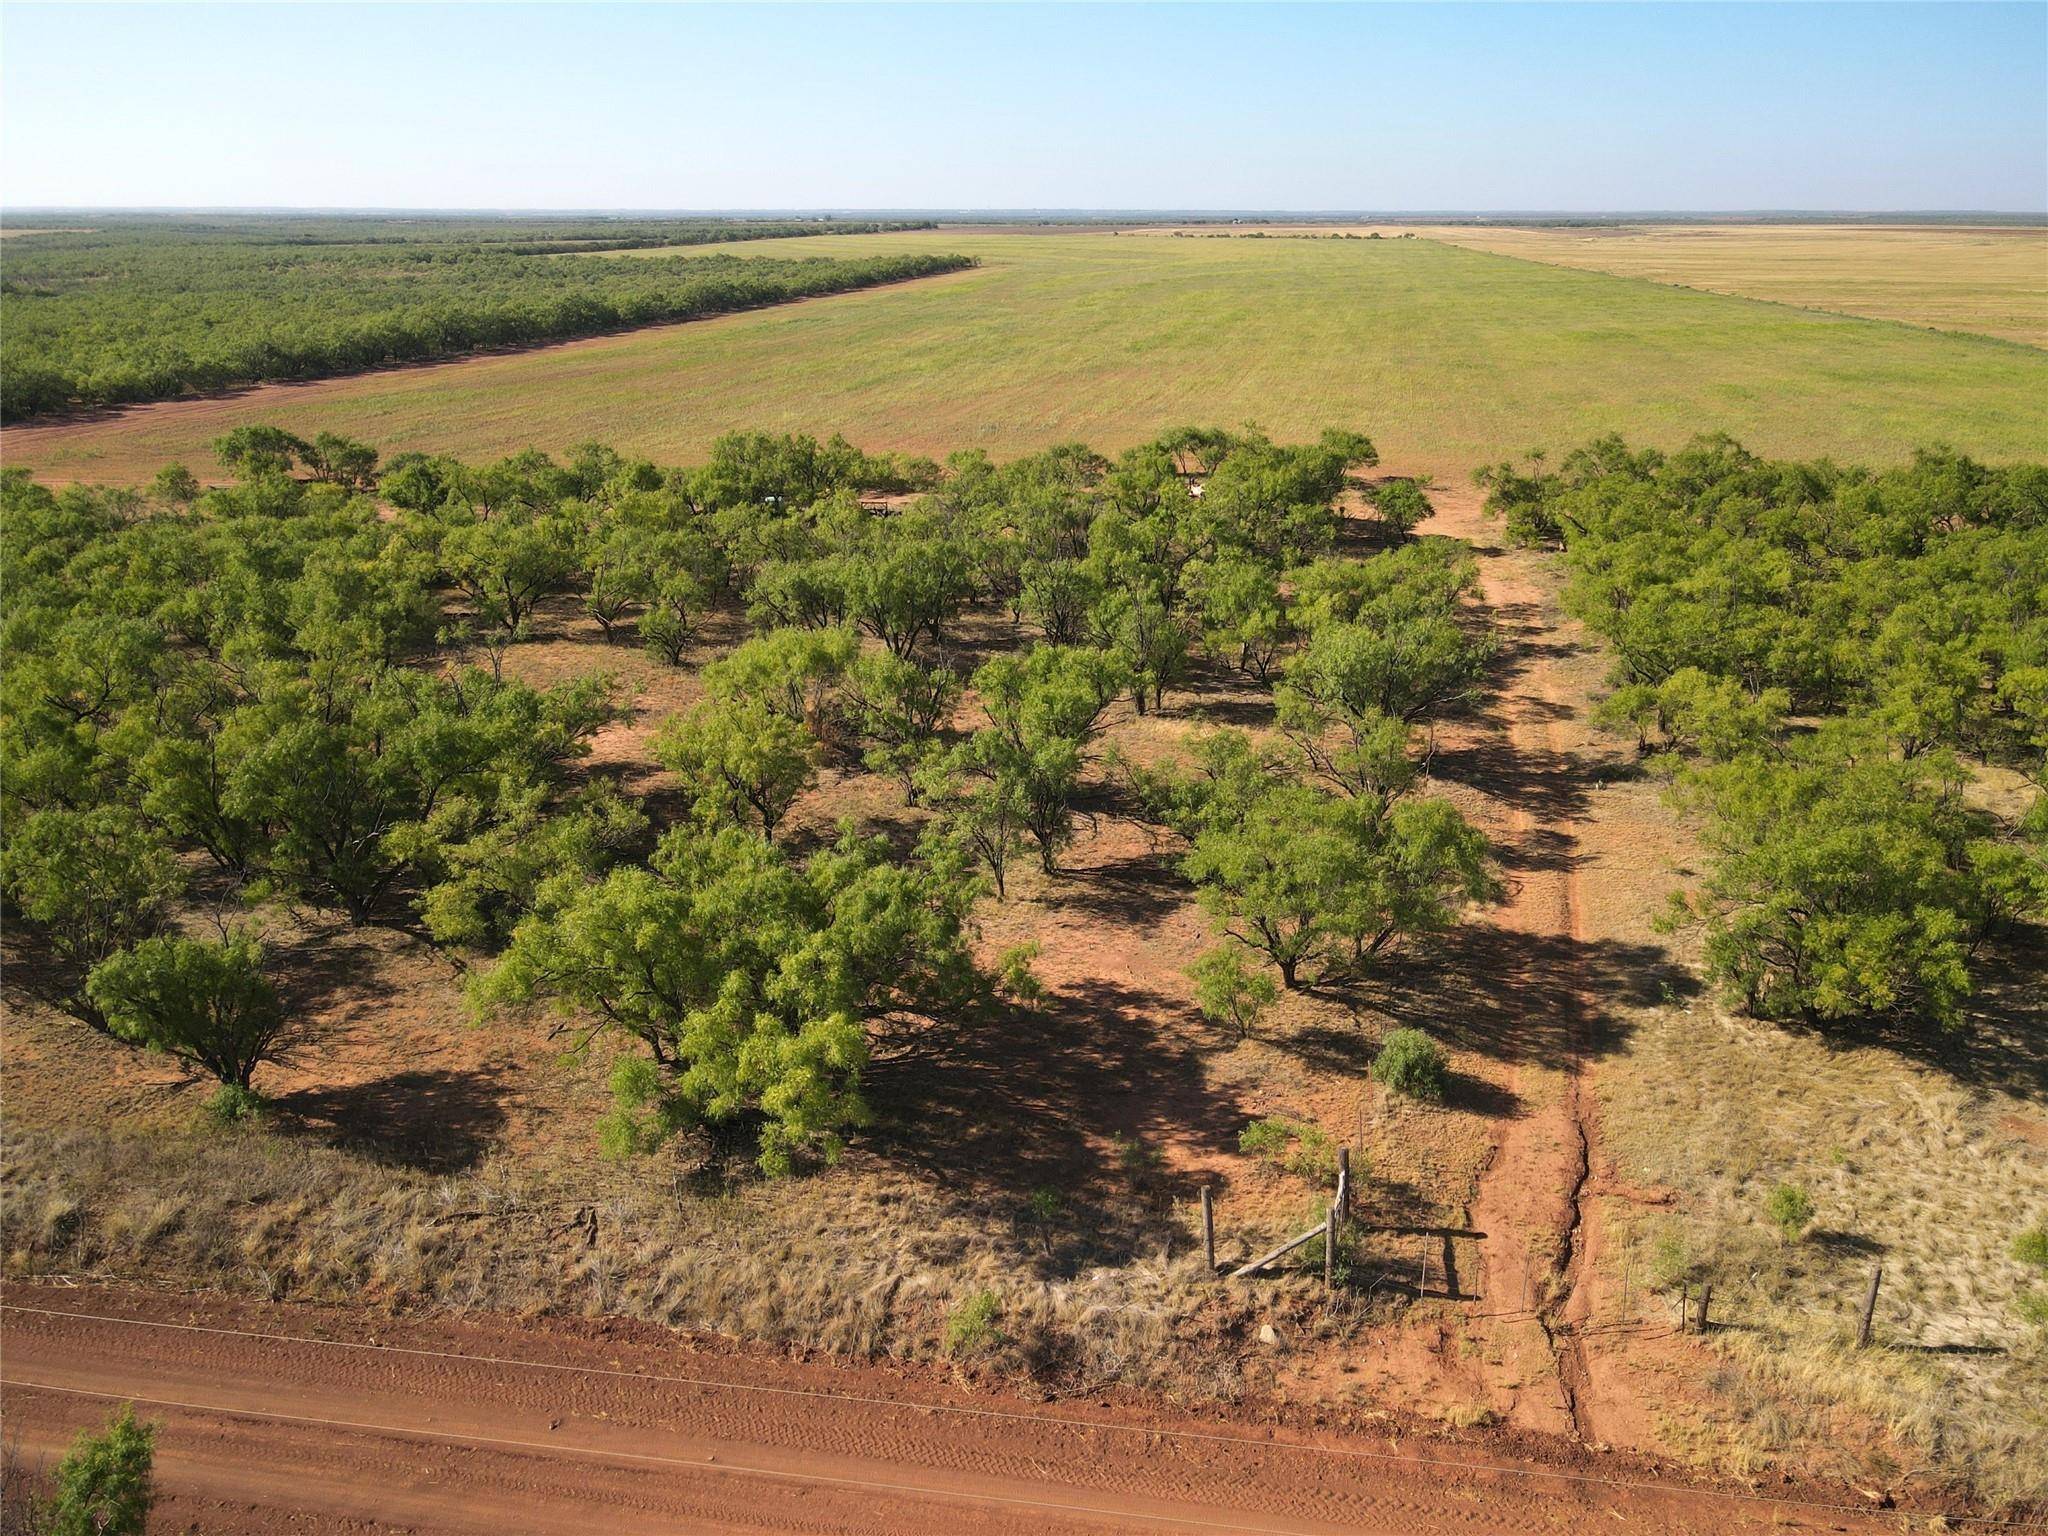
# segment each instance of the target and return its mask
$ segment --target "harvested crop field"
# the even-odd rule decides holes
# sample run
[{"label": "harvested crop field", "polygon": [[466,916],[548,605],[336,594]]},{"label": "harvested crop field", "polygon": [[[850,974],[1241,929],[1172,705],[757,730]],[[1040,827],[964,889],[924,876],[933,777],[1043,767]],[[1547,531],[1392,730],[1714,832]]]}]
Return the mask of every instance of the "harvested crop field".
[{"label": "harvested crop field", "polygon": [[1623,226],[1596,228],[1431,227],[1417,232],[1464,247],[1674,286],[1946,331],[1972,333],[2048,347],[2048,226],[1731,225]]}]

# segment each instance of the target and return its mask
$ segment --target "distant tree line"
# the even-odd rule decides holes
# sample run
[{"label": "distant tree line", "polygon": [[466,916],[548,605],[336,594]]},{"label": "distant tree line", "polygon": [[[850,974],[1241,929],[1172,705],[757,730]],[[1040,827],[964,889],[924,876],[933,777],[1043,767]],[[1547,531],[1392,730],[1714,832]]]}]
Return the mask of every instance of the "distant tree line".
[{"label": "distant tree line", "polygon": [[716,255],[610,259],[591,252],[828,232],[835,225],[697,226],[612,233],[544,230],[515,241],[488,230],[481,236],[332,241],[316,237],[215,236],[207,231],[48,234],[12,242],[0,287],[7,323],[0,331],[0,418],[15,422],[69,407],[131,403],[267,381],[313,378],[446,357],[475,349],[559,340],[706,316],[962,269],[972,259],[940,254],[797,260]]},{"label": "distant tree line", "polygon": [[333,214],[28,214],[6,214],[5,228],[43,232],[73,250],[177,240],[251,246],[462,245],[546,246],[567,249],[618,249],[687,246],[820,235],[899,232],[937,228],[932,220],[851,220],[826,217],[775,219],[423,214],[401,216]]},{"label": "distant tree line", "polygon": [[1491,506],[1519,542],[1561,548],[1571,572],[1567,606],[1605,640],[1615,659],[1606,719],[1636,733],[1644,755],[1674,772],[1681,797],[1702,815],[1711,866],[1678,915],[1705,922],[1708,964],[1741,1002],[1762,1017],[1839,1025],[1903,1018],[1958,1024],[1986,942],[2048,908],[2048,465],[1986,466],[1951,452],[1922,452],[1901,469],[1766,460],[1719,436],[1667,454],[1603,438],[1551,466],[1502,464],[1482,473]]}]

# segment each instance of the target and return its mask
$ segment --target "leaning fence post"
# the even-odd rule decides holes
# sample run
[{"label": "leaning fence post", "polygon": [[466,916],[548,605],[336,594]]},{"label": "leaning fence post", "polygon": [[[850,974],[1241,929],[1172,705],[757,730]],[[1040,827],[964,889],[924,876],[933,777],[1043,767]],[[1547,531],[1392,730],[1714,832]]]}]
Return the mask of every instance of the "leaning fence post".
[{"label": "leaning fence post", "polygon": [[1874,1266],[1867,1289],[1861,1314],[1857,1343],[1859,1348],[1868,1346],[1871,1341],[1874,1312],[1883,1268],[1879,1264]]},{"label": "leaning fence post", "polygon": [[1351,1214],[1351,1167],[1350,1148],[1346,1146],[1338,1148],[1337,1199],[1340,1221],[1348,1222]]},{"label": "leaning fence post", "polygon": [[1207,1265],[1213,1273],[1216,1267],[1213,1186],[1206,1184],[1200,1189],[1200,1202],[1204,1246]]},{"label": "leaning fence post", "polygon": [[1327,1289],[1334,1284],[1338,1223],[1338,1207],[1334,1201],[1326,1212],[1324,1238],[1325,1243],[1324,1262],[1324,1282]]},{"label": "leaning fence post", "polygon": [[1687,1327],[1689,1296],[1689,1285],[1681,1285],[1678,1325],[1678,1332],[1683,1336]]}]

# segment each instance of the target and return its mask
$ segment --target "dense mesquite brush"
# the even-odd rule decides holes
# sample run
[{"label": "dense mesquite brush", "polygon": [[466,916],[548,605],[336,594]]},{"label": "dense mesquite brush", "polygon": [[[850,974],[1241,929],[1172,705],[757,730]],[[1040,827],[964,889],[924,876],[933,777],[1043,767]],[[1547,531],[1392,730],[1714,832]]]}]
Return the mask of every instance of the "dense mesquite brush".
[{"label": "dense mesquite brush", "polygon": [[1570,572],[1567,606],[1607,642],[1615,660],[1606,718],[1637,733],[1644,754],[1674,768],[1680,795],[1704,815],[1713,868],[1675,916],[1706,922],[1708,963],[1744,1004],[1763,1017],[1837,1023],[1888,1017],[1957,1023],[1981,945],[2012,923],[2048,910],[2048,465],[1986,466],[1950,452],[1924,452],[1895,470],[1765,460],[1720,436],[1667,455],[1604,438],[1547,469],[1501,465],[1480,476],[1513,538],[1561,547]]},{"label": "dense mesquite brush", "polygon": [[714,315],[952,271],[974,265],[964,255],[912,254],[796,259],[740,257],[724,253],[610,259],[603,253],[693,248],[762,239],[928,227],[914,222],[518,220],[291,218],[219,221],[113,217],[88,230],[55,229],[10,244],[4,282],[8,326],[0,340],[0,419],[12,422],[63,409],[151,401],[269,381],[313,379],[492,348],[529,345]]},{"label": "dense mesquite brush", "polygon": [[[7,679],[0,700],[0,878],[15,931],[43,952],[28,973],[56,1008],[244,1093],[291,1039],[248,930],[179,934],[180,895],[204,865],[253,912],[281,900],[415,933],[471,964],[478,1013],[546,1005],[577,1035],[629,1041],[603,1140],[626,1154],[700,1127],[745,1135],[771,1172],[834,1153],[868,1114],[859,1085],[871,1056],[1032,996],[1026,955],[977,956],[975,905],[1003,897],[1019,856],[1058,876],[1087,774],[1119,771],[1097,748],[1108,710],[1158,711],[1220,666],[1278,689],[1271,740],[1227,732],[1198,743],[1196,777],[1128,770],[1146,814],[1186,839],[1184,865],[1250,995],[1271,989],[1242,967],[1271,965],[1288,986],[1331,984],[1495,891],[1484,841],[1449,804],[1421,793],[1408,745],[1419,725],[1479,690],[1492,644],[1466,606],[1473,566],[1449,541],[1410,539],[1414,497],[1378,497],[1383,552],[1363,561],[1336,554],[1341,508],[1374,450],[1354,432],[1303,445],[1192,428],[1109,459],[1075,446],[1000,465],[975,452],[936,462],[866,454],[839,440],[733,434],[695,468],[667,469],[588,444],[561,461],[533,451],[484,466],[263,427],[232,431],[215,445],[232,482],[213,489],[172,465],[145,492],[44,488],[18,472],[4,477]],[[626,701],[604,672],[534,688],[507,659],[542,628],[574,622],[580,605],[607,645],[635,638],[660,667],[694,663],[707,615],[755,633],[702,665],[703,700],[658,726],[650,749],[679,791],[657,806],[581,762]],[[827,767],[894,783],[911,831],[790,829],[790,813]],[[970,665],[952,643],[969,608],[1014,638]]]}]

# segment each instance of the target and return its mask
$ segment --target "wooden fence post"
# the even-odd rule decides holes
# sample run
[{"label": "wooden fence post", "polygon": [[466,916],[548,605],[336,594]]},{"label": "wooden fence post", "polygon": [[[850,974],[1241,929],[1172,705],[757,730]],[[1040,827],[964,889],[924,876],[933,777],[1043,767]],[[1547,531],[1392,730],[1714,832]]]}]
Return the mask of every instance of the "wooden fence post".
[{"label": "wooden fence post", "polygon": [[1883,1268],[1880,1264],[1874,1266],[1863,1303],[1857,1341],[1859,1348],[1868,1346],[1871,1341],[1874,1312]]},{"label": "wooden fence post", "polygon": [[1213,1186],[1206,1183],[1200,1190],[1200,1201],[1204,1248],[1207,1264],[1213,1273],[1216,1267]]},{"label": "wooden fence post", "polygon": [[1338,1170],[1337,1181],[1339,1216],[1340,1221],[1349,1222],[1351,1214],[1351,1167],[1350,1148],[1346,1146],[1338,1149]]},{"label": "wooden fence post", "polygon": [[1681,1288],[1678,1327],[1678,1331],[1681,1335],[1686,1332],[1688,1316],[1688,1306],[1690,1298],[1688,1285],[1681,1284]]},{"label": "wooden fence post", "polygon": [[1707,1333],[1709,1326],[1709,1312],[1713,1291],[1712,1283],[1704,1283],[1699,1300],[1696,1322],[1696,1331],[1703,1335]]},{"label": "wooden fence post", "polygon": [[1272,1264],[1282,1257],[1324,1235],[1325,1223],[1319,1223],[1231,1272],[1230,1279],[1246,1278]]},{"label": "wooden fence post", "polygon": [[1338,1207],[1334,1201],[1326,1212],[1325,1223],[1324,1283],[1327,1289],[1334,1284],[1338,1225]]}]

